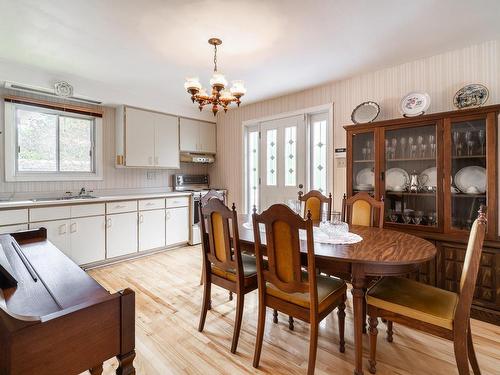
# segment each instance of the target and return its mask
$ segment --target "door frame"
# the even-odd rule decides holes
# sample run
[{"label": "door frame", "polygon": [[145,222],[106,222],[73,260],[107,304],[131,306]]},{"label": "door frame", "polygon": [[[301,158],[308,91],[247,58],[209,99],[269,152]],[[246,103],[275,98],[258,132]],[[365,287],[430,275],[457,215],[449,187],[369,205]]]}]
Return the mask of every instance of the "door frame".
[{"label": "door frame", "polygon": [[[328,178],[327,189],[333,193],[334,181],[334,156],[333,152],[334,148],[334,102],[330,103],[309,107],[303,109],[280,113],[242,121],[242,132],[241,143],[243,151],[243,156],[241,166],[243,173],[241,192],[242,192],[244,212],[251,213],[251,207],[248,207],[247,176],[247,133],[250,128],[260,128],[260,123],[263,122],[301,115],[305,116],[306,124],[306,154],[307,158],[306,169],[306,186],[303,187],[307,192],[310,182],[310,162],[309,158],[310,148],[310,125],[309,123],[310,115],[323,112],[328,112],[327,141],[327,170]],[[260,165],[260,149],[259,151],[259,167]]]}]

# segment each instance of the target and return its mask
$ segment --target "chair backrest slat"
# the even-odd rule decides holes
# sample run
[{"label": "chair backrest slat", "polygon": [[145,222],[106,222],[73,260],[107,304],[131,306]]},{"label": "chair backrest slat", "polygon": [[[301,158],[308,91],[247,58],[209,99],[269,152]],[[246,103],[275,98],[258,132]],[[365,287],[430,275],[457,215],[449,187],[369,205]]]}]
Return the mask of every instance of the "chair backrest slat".
[{"label": "chair backrest slat", "polygon": [[206,261],[215,266],[225,271],[232,270],[238,272],[237,274],[242,273],[242,268],[241,253],[239,247],[237,213],[234,206],[230,209],[226,206],[218,199],[211,199],[203,206],[200,205],[200,222],[203,241],[202,240],[203,253]]},{"label": "chair backrest slat", "polygon": [[328,197],[324,196],[320,191],[316,190],[312,190],[305,194],[301,191],[299,191],[298,196],[298,200],[305,203],[304,204],[303,218],[306,219],[309,211],[311,214],[311,219],[315,222],[320,221],[322,218],[324,206],[325,202],[327,205],[327,216],[329,221],[331,219],[332,205],[332,197],[331,192]]},{"label": "chair backrest slat", "polygon": [[[304,220],[284,204],[275,204],[261,214],[253,213],[253,221],[255,245],[255,250],[257,257],[258,277],[261,278],[259,285],[265,285],[265,282],[269,282],[282,291],[289,293],[297,292],[302,293],[309,292],[318,294],[312,290],[312,284],[316,288],[315,268],[312,219]],[[308,279],[303,278],[301,255],[301,243],[299,230],[306,230],[307,236]],[[260,223],[265,226],[266,246],[268,261],[267,270],[263,265],[262,245],[259,227]]]},{"label": "chair backrest slat", "polygon": [[344,194],[342,208],[342,220],[352,225],[360,225],[373,227],[375,224],[376,213],[378,212],[378,227],[383,228],[384,220],[384,204],[383,199],[379,201],[375,199],[369,194],[365,192],[360,192],[347,199]]}]

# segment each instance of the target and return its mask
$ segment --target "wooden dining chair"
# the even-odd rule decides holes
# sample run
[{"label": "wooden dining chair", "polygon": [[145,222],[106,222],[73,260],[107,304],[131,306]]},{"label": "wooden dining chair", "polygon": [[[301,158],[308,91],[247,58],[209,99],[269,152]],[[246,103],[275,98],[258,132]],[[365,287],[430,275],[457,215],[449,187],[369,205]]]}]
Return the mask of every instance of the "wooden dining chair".
[{"label": "wooden dining chair", "polygon": [[388,277],[382,279],[369,289],[366,298],[368,308],[370,340],[370,353],[369,368],[371,373],[376,373],[376,349],[378,317],[386,318],[406,326],[453,341],[455,357],[458,369],[460,375],[469,375],[469,361],[475,375],[479,375],[480,371],[473,344],[470,323],[470,313],[480,262],[484,237],[486,230],[486,209],[483,205],[479,211],[479,216],[475,221],[471,229],[460,281],[458,294],[401,277]]},{"label": "wooden dining chair", "polygon": [[256,257],[240,253],[237,214],[234,203],[231,210],[218,199],[210,199],[201,210],[201,226],[202,232],[207,234],[207,241],[202,241],[203,255],[203,275],[204,289],[202,307],[198,330],[203,331],[207,313],[210,308],[211,292],[212,283],[237,294],[236,315],[231,350],[232,354],[236,352],[241,325],[244,305],[244,295],[257,288]]},{"label": "wooden dining chair", "polygon": [[[357,225],[373,227],[377,224],[379,228],[383,228],[384,222],[384,206],[383,197],[380,202],[372,197],[372,196],[365,192],[360,192],[348,198],[344,193],[342,205],[342,221],[346,222],[352,225]],[[378,221],[377,218],[377,211],[378,213]]]},{"label": "wooden dining chair", "polygon": [[[261,214],[253,213],[253,223],[255,250],[257,261],[258,287],[259,301],[257,334],[253,365],[256,369],[259,364],[263,340],[267,307],[278,310],[303,321],[310,323],[310,336],[308,374],[314,374],[318,339],[319,322],[331,313],[338,306],[340,346],[340,353],[345,351],[344,331],[345,317],[346,284],[343,280],[316,274],[313,233],[313,224],[310,213],[305,221],[287,206],[282,204],[275,204]],[[301,240],[298,231],[302,229],[306,231],[307,263],[307,271],[303,271],[301,260]],[[265,225],[267,263],[265,262],[261,239],[259,224]]]},{"label": "wooden dining chair", "polygon": [[327,205],[327,216],[329,221],[331,217],[332,207],[332,197],[331,192],[328,197],[324,196],[320,191],[316,190],[311,190],[305,194],[301,191],[298,192],[298,199],[300,202],[304,202],[304,209],[303,216],[305,220],[310,211],[312,221],[315,222],[321,221],[323,213],[325,202]]}]

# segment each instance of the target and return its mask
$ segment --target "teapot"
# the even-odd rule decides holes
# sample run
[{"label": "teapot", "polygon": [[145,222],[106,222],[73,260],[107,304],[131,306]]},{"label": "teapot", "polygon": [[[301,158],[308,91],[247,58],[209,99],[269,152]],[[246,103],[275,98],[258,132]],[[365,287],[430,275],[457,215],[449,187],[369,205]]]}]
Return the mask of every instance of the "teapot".
[{"label": "teapot", "polygon": [[410,174],[409,183],[409,188],[410,192],[415,193],[417,193],[425,184],[428,180],[429,178],[430,177],[425,174],[423,174],[419,175],[415,170]]}]

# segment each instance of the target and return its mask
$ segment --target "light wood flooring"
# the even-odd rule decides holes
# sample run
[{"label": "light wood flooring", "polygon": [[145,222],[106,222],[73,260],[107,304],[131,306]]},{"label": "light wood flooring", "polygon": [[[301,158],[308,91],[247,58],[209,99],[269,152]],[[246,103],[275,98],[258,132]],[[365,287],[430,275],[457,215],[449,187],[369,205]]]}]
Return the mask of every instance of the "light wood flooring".
[{"label": "light wood flooring", "polygon": [[[309,329],[306,323],[296,321],[295,331],[288,330],[287,317],[281,314],[279,324],[272,324],[272,311],[268,310],[260,370],[252,368],[257,315],[257,296],[256,291],[247,295],[240,339],[237,354],[231,355],[230,350],[234,318],[235,300],[228,302],[228,292],[215,286],[212,289],[212,309],[208,314],[204,332],[197,331],[203,286],[199,286],[201,251],[199,246],[176,249],[92,270],[88,273],[109,290],[113,292],[128,286],[136,291],[136,367],[138,375],[197,374],[305,374],[307,366]],[[452,343],[396,325],[394,329],[394,341],[391,345],[385,341],[385,325],[380,322],[378,346],[378,375],[391,374],[424,374],[449,375],[458,374],[455,364]],[[336,314],[332,314],[321,323],[316,374],[353,374],[353,353],[352,306],[349,298],[347,310],[346,329],[346,354],[338,352],[338,334]],[[472,321],[472,330],[479,363],[483,374],[500,374],[500,327],[478,321]],[[114,374],[117,364],[116,359],[105,362],[104,374]],[[367,368],[368,336],[364,335],[365,374],[369,374]]]}]

